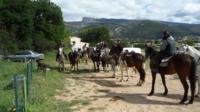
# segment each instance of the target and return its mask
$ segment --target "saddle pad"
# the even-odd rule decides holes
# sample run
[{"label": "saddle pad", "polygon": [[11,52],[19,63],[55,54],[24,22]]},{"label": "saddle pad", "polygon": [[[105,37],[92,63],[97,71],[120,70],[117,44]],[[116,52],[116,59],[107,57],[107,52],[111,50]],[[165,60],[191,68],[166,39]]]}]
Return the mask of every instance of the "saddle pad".
[{"label": "saddle pad", "polygon": [[162,63],[167,62],[174,56],[169,56],[171,57],[167,57],[161,60],[161,63],[164,62]]},{"label": "saddle pad", "polygon": [[173,57],[171,56],[169,57],[167,57],[161,60],[160,66],[163,67],[167,67],[168,65],[169,60]]}]

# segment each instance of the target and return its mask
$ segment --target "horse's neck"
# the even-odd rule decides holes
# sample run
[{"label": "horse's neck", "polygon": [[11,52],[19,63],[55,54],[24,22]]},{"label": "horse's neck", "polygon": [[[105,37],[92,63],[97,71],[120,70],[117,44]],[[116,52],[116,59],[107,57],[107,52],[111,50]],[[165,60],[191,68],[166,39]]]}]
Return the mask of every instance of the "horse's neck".
[{"label": "horse's neck", "polygon": [[159,52],[153,49],[152,50],[149,56],[150,56],[150,58],[154,57],[159,55]]}]

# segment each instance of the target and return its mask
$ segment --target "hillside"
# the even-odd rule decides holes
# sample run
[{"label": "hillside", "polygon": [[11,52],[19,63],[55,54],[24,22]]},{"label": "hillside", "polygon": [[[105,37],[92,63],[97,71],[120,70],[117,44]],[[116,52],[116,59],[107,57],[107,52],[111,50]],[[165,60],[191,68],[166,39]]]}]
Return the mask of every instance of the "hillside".
[{"label": "hillside", "polygon": [[79,22],[65,22],[65,25],[69,28],[72,33],[72,35],[77,35],[82,29],[90,27],[99,26],[106,26],[111,32],[113,38],[138,39],[145,39],[160,38],[162,35],[162,31],[166,29],[170,31],[174,36],[174,37],[193,36],[200,36],[200,24],[193,24],[177,23],[160,21],[144,20],[136,20],[116,19],[107,19],[83,18],[83,20]]}]

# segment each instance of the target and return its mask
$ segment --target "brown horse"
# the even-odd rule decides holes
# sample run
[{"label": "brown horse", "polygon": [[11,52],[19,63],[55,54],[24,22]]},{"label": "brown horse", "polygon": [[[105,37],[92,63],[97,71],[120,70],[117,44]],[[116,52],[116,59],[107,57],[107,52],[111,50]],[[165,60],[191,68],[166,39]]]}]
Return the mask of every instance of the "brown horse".
[{"label": "brown horse", "polygon": [[[181,101],[180,100],[180,104],[184,104],[187,100],[188,90],[189,87],[187,83],[187,76],[188,78],[190,83],[191,93],[191,99],[189,100],[189,104],[192,104],[194,99],[195,87],[196,64],[194,58],[186,54],[180,54],[182,53],[176,54],[169,60],[167,67],[160,67],[154,68],[156,67],[155,63],[158,59],[159,55],[159,52],[158,52],[151,46],[146,45],[145,52],[146,58],[150,57],[150,66],[152,77],[152,86],[151,91],[149,94],[149,95],[153,95],[154,93],[154,88],[156,76],[156,73],[160,73],[165,90],[163,94],[163,95],[167,95],[168,93],[168,91],[165,80],[165,75],[168,74],[172,74],[177,73],[182,84],[184,89],[184,95]],[[157,70],[157,71],[155,70],[156,68]]]},{"label": "brown horse", "polygon": [[68,53],[68,56],[71,67],[70,66],[70,71],[73,70],[74,71],[78,71],[78,68],[79,56],[78,52],[75,51],[75,52],[72,51]]},{"label": "brown horse", "polygon": [[[119,64],[121,72],[121,79],[120,81],[124,80],[123,79],[123,69],[124,67],[127,72],[128,73],[128,67],[134,68],[135,67],[139,73],[140,75],[140,79],[138,83],[137,84],[138,86],[142,86],[143,82],[144,84],[146,72],[145,71],[143,65],[145,61],[145,60],[144,56],[138,53],[132,52],[128,53],[130,52],[124,52],[122,53],[121,54],[119,60]],[[129,75],[127,74],[128,75],[127,82],[129,78]]]}]

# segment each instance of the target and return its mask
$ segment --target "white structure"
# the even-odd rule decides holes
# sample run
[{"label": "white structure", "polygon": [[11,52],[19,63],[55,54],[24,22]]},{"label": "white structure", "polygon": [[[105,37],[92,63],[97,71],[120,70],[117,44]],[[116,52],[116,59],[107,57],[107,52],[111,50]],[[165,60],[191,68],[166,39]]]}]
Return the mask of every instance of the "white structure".
[{"label": "white structure", "polygon": [[74,40],[76,42],[76,46],[81,49],[82,49],[82,48],[86,43],[86,47],[89,47],[89,43],[83,42],[81,42],[81,38],[77,37],[70,37],[70,44],[71,42],[71,45]]},{"label": "white structure", "polygon": [[141,48],[129,47],[125,47],[124,49],[123,47],[123,51],[124,53],[127,49],[130,53],[132,51],[136,53],[142,54],[142,52]]}]

